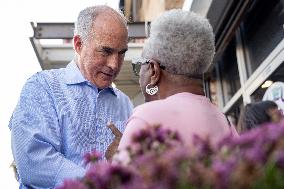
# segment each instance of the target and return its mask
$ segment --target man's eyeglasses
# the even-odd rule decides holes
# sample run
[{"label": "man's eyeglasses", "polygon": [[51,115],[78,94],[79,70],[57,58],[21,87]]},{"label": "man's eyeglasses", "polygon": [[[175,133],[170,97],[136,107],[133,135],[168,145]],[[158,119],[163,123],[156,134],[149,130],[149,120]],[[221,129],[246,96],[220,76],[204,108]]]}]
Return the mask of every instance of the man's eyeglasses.
[{"label": "man's eyeglasses", "polygon": [[[142,65],[147,64],[149,64],[151,61],[151,59],[139,58],[135,59],[132,60],[132,65],[133,71],[136,76],[139,76],[140,70]],[[165,69],[165,66],[160,65],[160,63],[158,62],[160,66],[161,69]]]}]

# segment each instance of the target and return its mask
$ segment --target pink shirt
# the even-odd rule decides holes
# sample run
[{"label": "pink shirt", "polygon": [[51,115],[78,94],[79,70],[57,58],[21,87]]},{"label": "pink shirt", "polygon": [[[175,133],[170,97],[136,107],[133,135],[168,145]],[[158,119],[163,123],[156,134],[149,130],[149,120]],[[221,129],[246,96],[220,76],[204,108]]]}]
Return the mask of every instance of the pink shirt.
[{"label": "pink shirt", "polygon": [[209,136],[214,143],[224,136],[233,131],[233,135],[237,135],[234,126],[229,126],[226,118],[215,105],[210,102],[208,98],[199,95],[195,95],[191,93],[183,92],[171,96],[165,99],[146,103],[135,108],[134,112],[128,121],[126,128],[119,145],[118,149],[125,149],[126,146],[130,144],[131,135],[139,129],[158,124],[166,128],[178,131],[183,140],[187,145],[191,145],[193,134],[197,134],[202,137],[206,137]]}]

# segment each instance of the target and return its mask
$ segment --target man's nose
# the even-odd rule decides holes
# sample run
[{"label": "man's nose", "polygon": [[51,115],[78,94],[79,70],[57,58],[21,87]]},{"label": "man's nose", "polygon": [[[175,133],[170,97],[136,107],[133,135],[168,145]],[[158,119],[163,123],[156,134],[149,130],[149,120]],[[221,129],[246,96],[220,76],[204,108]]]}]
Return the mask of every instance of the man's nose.
[{"label": "man's nose", "polygon": [[111,68],[112,70],[116,70],[118,69],[120,65],[123,60],[124,59],[120,57],[118,53],[113,53],[112,55],[108,57],[108,61],[107,66]]}]

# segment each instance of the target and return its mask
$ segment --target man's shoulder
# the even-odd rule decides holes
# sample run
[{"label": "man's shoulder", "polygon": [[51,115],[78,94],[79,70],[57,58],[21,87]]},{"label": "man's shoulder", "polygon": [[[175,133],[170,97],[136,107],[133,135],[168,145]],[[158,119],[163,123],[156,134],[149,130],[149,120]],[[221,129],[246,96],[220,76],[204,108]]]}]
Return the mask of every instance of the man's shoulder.
[{"label": "man's shoulder", "polygon": [[62,76],[62,69],[54,69],[52,70],[45,70],[35,73],[29,78],[28,78],[23,87],[22,90],[23,93],[31,91],[37,91],[48,90],[48,91],[52,88],[61,88],[62,84],[64,81],[63,77]]},{"label": "man's shoulder", "polygon": [[59,68],[61,69],[57,69],[43,70],[38,72],[32,75],[28,80],[28,82],[31,82],[36,81],[42,83],[47,83],[45,82],[49,83],[60,79],[64,73],[64,68]]}]

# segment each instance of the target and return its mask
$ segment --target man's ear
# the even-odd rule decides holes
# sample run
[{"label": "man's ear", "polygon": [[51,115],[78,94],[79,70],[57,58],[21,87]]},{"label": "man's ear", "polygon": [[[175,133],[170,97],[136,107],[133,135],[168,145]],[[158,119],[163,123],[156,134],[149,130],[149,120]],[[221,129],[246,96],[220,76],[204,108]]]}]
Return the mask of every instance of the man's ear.
[{"label": "man's ear", "polygon": [[79,35],[75,35],[73,38],[74,48],[76,52],[76,53],[80,55],[82,47],[82,43],[81,39]]},{"label": "man's ear", "polygon": [[154,61],[150,63],[150,69],[152,70],[151,75],[150,81],[151,85],[155,86],[159,82],[161,75],[161,70],[159,64],[156,62]]}]

